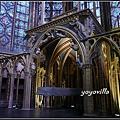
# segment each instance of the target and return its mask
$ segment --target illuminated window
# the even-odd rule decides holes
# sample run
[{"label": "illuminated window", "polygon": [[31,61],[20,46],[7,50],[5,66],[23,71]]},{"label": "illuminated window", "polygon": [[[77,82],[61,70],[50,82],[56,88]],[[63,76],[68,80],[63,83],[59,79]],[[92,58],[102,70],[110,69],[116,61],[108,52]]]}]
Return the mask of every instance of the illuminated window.
[{"label": "illuminated window", "polygon": [[[25,44],[26,43],[22,42],[25,35],[24,29],[25,30],[29,29],[28,28],[29,12],[29,2],[24,1],[20,2],[21,1],[17,2],[0,2],[0,48],[6,49],[10,50],[13,42],[14,46],[14,48],[12,49],[16,50],[21,51],[25,50]],[[13,33],[14,30],[14,35]]]},{"label": "illuminated window", "polygon": [[[100,23],[101,23],[100,14],[100,7],[99,2],[86,2],[87,4],[87,8],[89,8],[93,13],[96,17],[99,22]],[[84,2],[85,1],[81,1],[77,2],[79,1],[74,1],[73,3],[73,7],[76,8],[80,9],[81,10],[85,9]]]},{"label": "illuminated window", "polygon": [[17,8],[16,6],[17,9],[16,14],[15,29],[14,45],[14,50],[23,51],[25,49],[25,45],[23,41],[24,36],[25,38],[25,32],[23,31],[28,29],[29,14],[29,2],[21,1],[23,2],[17,2]]},{"label": "illuminated window", "polygon": [[12,35],[11,37],[12,33],[12,25],[14,17],[14,7],[15,3],[13,2],[1,2],[0,7],[1,8],[0,11],[0,48],[1,48],[5,49],[3,48],[10,50]]},{"label": "illuminated window", "polygon": [[111,11],[112,24],[112,28],[115,28],[120,26],[120,2],[117,1],[113,2],[115,1],[111,2],[110,1]]},{"label": "illuminated window", "polygon": [[61,14],[62,12],[63,14],[63,6],[61,1],[57,1],[59,2],[45,2],[45,22],[51,21],[50,20],[50,18]]}]

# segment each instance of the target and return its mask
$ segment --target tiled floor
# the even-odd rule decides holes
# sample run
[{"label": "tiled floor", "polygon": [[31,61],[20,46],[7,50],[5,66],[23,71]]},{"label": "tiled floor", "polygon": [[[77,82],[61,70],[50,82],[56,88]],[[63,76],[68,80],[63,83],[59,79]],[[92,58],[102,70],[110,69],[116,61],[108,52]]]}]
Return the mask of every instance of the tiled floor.
[{"label": "tiled floor", "polygon": [[78,111],[74,109],[47,109],[43,108],[45,109],[41,108],[42,109],[38,108],[29,110],[13,109],[4,108],[0,108],[0,118],[80,118],[84,116],[80,116],[79,111]]},{"label": "tiled floor", "polygon": [[[28,110],[16,109],[0,108],[0,119],[3,118],[19,118],[17,119],[24,118],[46,118],[44,119],[49,118],[47,119],[52,118],[70,118],[68,119],[73,118],[82,118],[80,119],[87,118],[81,114],[80,111],[79,111],[75,109],[58,109],[60,108],[53,109],[43,108],[39,108]],[[114,117],[114,116],[111,118],[119,118],[120,120],[120,117]],[[95,118],[93,117],[92,119],[96,119],[97,115]],[[99,118],[101,118],[100,116]]]}]

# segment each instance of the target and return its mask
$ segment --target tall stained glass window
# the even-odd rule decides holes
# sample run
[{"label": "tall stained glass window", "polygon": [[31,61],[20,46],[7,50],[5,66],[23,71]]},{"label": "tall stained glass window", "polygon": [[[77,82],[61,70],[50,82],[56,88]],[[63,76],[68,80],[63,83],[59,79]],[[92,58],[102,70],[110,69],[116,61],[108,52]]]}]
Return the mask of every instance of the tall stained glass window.
[{"label": "tall stained glass window", "polygon": [[[84,1],[74,1],[73,4],[73,8],[78,8],[81,10],[85,9],[84,8]],[[81,8],[79,8],[79,7],[80,7]]]},{"label": "tall stained glass window", "polygon": [[4,49],[10,50],[11,45],[12,33],[12,29],[13,29],[12,25],[14,17],[14,7],[15,3],[13,2],[1,2],[0,7],[0,47],[1,49],[6,48]]},{"label": "tall stained glass window", "polygon": [[14,50],[24,51],[25,49],[25,43],[26,45],[25,41],[23,41],[24,36],[25,38],[25,32],[23,31],[28,29],[29,14],[29,2],[24,1],[20,1],[18,2],[17,3],[16,12],[15,25],[14,40]]},{"label": "tall stained glass window", "polygon": [[[99,22],[100,23],[101,23],[100,14],[100,7],[99,2],[92,2],[90,1],[85,3],[87,3],[87,8],[89,8],[93,13],[96,17]],[[75,8],[79,8],[77,9],[81,10],[85,9],[85,4],[84,3],[86,2],[82,1],[74,1],[73,4],[74,9]]]},{"label": "tall stained glass window", "polygon": [[42,9],[43,5],[42,7],[42,2],[38,2],[38,26],[41,25],[41,19]]},{"label": "tall stained glass window", "polygon": [[113,2],[115,1],[112,1],[111,3],[110,1],[111,11],[112,24],[112,28],[115,28],[120,26],[120,2],[118,1]]},{"label": "tall stained glass window", "polygon": [[59,2],[56,1],[54,2],[45,2],[45,22],[51,21],[50,20],[50,18],[61,14],[63,11],[63,6],[61,1],[57,1]]},{"label": "tall stained glass window", "polygon": [[62,2],[58,1],[60,2],[53,2],[53,17],[59,15],[63,13],[63,7]]},{"label": "tall stained glass window", "polygon": [[10,2],[4,1],[6,2],[0,2],[0,48],[2,49],[23,51],[25,50],[25,42],[24,44],[23,39],[25,35],[24,30],[27,30],[28,28],[29,12],[29,2],[23,1],[14,2]]}]

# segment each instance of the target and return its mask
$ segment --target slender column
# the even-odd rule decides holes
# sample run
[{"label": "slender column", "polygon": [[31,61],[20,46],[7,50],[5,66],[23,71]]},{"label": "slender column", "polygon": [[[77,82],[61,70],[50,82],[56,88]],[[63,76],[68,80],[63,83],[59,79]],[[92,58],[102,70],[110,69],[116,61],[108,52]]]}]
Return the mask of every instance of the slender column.
[{"label": "slender column", "polygon": [[19,84],[19,80],[20,76],[18,75],[17,81],[17,85],[16,96],[16,102],[18,102],[18,96]]},{"label": "slender column", "polygon": [[93,12],[96,17],[96,5],[95,4],[97,3],[93,2]]},{"label": "slender column", "polygon": [[84,2],[84,7],[86,10],[87,6],[87,2]]},{"label": "slender column", "polygon": [[64,8],[65,6],[65,12],[69,11],[69,10],[73,9],[73,2],[65,2]]},{"label": "slender column", "polygon": [[0,100],[1,98],[1,94],[2,82],[2,76],[0,74]]},{"label": "slender column", "polygon": [[9,103],[8,108],[12,108],[13,100],[13,96],[14,84],[14,79],[15,75],[13,74],[9,75],[11,76],[10,87],[10,92],[9,99]]},{"label": "slender column", "polygon": [[44,22],[44,18],[45,8],[45,1],[42,1],[42,5],[41,16],[41,24],[45,23]]},{"label": "slender column", "polygon": [[[84,71],[83,69],[84,73],[83,88],[83,90],[88,91],[92,91],[93,90],[92,79],[92,66],[90,64],[86,64],[85,66],[84,64]],[[83,96],[84,98],[84,116],[95,116],[94,113],[94,108],[93,99],[93,95],[89,96],[87,95],[89,94],[87,94]]]},{"label": "slender column", "polygon": [[81,9],[81,3],[82,2],[78,1],[78,7],[77,11],[80,11]]},{"label": "slender column", "polygon": [[15,3],[14,7],[15,5],[14,10],[14,15],[12,24],[13,28],[12,26],[12,31],[11,36],[12,34],[11,43],[10,50],[13,51],[14,49],[14,34],[16,21],[16,16],[15,18],[16,14],[17,6],[17,2],[15,2]]},{"label": "slender column", "polygon": [[35,92],[36,94],[35,87],[35,75],[32,75],[31,84],[32,84],[31,87],[31,108],[34,108],[35,107],[34,102],[35,104]]},{"label": "slender column", "polygon": [[[46,60],[46,87],[49,87],[49,76],[48,67],[49,63],[48,65],[48,60]],[[49,102],[49,96],[45,96],[45,104],[46,108],[49,108],[50,107]]]},{"label": "slender column", "polygon": [[31,76],[29,72],[25,72],[25,81],[24,94],[23,108],[23,110],[29,110],[30,108],[30,102],[31,88]]},{"label": "slender column", "polygon": [[[90,64],[89,53],[89,47],[90,45],[88,41],[87,40],[85,44],[86,48],[86,62],[85,60],[86,64],[84,65],[83,66],[84,77],[83,80],[83,90],[88,91],[93,91],[93,87],[92,74],[92,65]],[[83,96],[84,98],[84,114],[82,115],[87,116],[95,116],[94,111],[94,110],[93,95],[89,96],[87,95],[89,94],[87,94]]]},{"label": "slender column", "polygon": [[[106,116],[107,114],[106,107],[106,103],[105,96],[107,95],[101,95],[100,98],[100,105],[99,109],[100,107],[99,112],[99,116]],[[104,80],[105,82],[106,80],[104,76],[104,72],[103,74],[101,63],[102,63],[102,59],[99,58],[99,70],[100,78],[99,76],[100,81],[99,86],[100,84],[100,88],[104,88],[105,86]]]},{"label": "slender column", "polygon": [[33,11],[32,13],[33,9],[33,2],[30,2],[30,9],[31,7],[30,12],[30,16],[29,14],[30,18],[29,16],[29,22],[28,29],[31,29],[32,27],[32,21]]},{"label": "slender column", "polygon": [[38,13],[39,15],[38,10],[38,6],[39,8],[38,2],[35,2],[35,18],[33,19],[35,19],[34,23],[34,27],[37,27],[38,25],[38,20],[39,22],[38,17]]},{"label": "slender column", "polygon": [[100,2],[100,7],[101,19],[101,23],[106,31],[107,31],[111,30],[112,26],[112,25],[111,22],[112,24],[111,20],[111,16],[110,12],[111,14],[110,6],[110,2]]}]

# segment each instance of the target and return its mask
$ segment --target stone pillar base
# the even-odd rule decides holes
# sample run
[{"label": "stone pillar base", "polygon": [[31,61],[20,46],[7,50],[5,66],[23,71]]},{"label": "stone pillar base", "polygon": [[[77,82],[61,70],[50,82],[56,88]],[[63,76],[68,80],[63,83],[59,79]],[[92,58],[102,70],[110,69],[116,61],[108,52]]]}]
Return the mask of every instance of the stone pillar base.
[{"label": "stone pillar base", "polygon": [[9,107],[7,108],[12,109],[14,107]]},{"label": "stone pillar base", "polygon": [[108,117],[109,116],[106,110],[99,110],[98,113],[98,117]]},{"label": "stone pillar base", "polygon": [[83,114],[83,116],[88,117],[95,117],[95,114]]},{"label": "stone pillar base", "polygon": [[46,108],[50,108],[50,106],[46,106]]},{"label": "stone pillar base", "polygon": [[20,110],[34,110],[34,108],[23,108]]}]

